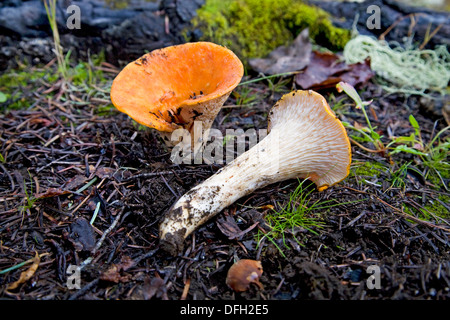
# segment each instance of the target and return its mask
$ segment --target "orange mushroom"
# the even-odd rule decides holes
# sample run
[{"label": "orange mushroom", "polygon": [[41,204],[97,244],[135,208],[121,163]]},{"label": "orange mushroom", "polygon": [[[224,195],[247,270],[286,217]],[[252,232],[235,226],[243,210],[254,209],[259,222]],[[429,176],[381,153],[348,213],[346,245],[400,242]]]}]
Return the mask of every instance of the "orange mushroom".
[{"label": "orange mushroom", "polygon": [[192,134],[194,121],[201,121],[203,132],[207,131],[211,126],[216,116],[231,92],[239,83],[243,75],[243,66],[240,60],[233,52],[226,48],[210,42],[196,42],[172,46],[155,50],[128,64],[116,77],[111,88],[111,101],[118,110],[127,114],[136,121],[141,124],[158,130],[169,145],[175,145],[176,141],[171,143],[170,136],[173,131],[181,128],[186,129]]}]

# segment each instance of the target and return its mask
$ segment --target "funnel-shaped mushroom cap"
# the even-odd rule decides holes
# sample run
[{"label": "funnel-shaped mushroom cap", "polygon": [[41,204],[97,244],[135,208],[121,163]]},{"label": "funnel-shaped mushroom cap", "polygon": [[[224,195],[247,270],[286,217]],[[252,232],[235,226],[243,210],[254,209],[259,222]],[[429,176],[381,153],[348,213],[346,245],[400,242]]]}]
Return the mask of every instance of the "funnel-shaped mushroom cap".
[{"label": "funnel-shaped mushroom cap", "polygon": [[285,95],[277,102],[271,110],[268,117],[268,131],[279,130],[280,134],[279,163],[279,172],[281,176],[293,178],[297,177],[308,178],[314,182],[320,191],[341,181],[349,174],[351,159],[351,145],[344,127],[331,109],[323,96],[313,91],[298,90]]},{"label": "funnel-shaped mushroom cap", "polygon": [[203,130],[209,129],[217,114],[230,93],[239,83],[243,75],[243,66],[240,60],[233,52],[222,46],[207,42],[196,42],[177,45],[155,50],[128,64],[116,77],[111,88],[111,101],[118,110],[125,113],[141,124],[155,129],[161,132],[171,132],[179,128],[191,129],[193,121],[202,121]]}]

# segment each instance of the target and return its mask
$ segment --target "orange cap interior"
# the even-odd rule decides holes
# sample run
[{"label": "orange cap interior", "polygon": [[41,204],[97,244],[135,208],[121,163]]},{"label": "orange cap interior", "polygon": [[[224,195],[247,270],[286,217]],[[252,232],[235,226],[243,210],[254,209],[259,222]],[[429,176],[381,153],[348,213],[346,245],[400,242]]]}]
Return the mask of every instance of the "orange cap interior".
[{"label": "orange cap interior", "polygon": [[160,131],[171,132],[191,120],[181,118],[181,109],[186,106],[190,106],[203,103],[229,93],[238,85],[243,75],[243,65],[237,56],[227,48],[208,42],[195,42],[158,49],[144,55],[135,61],[128,64],[116,77],[111,88],[111,101],[118,110],[127,114],[139,123]]}]

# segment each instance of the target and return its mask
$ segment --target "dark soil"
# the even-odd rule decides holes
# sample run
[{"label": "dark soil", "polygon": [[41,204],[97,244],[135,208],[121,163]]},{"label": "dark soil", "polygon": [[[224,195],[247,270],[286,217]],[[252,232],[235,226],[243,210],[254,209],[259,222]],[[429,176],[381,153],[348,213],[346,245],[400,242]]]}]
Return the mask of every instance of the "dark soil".
[{"label": "dark soil", "polygon": [[[255,300],[330,299],[446,299],[450,297],[449,226],[446,220],[418,220],[403,211],[404,204],[418,209],[440,195],[449,194],[411,171],[404,179],[405,185],[400,188],[391,188],[391,172],[381,170],[378,176],[351,175],[341,183],[322,192],[312,191],[311,200],[335,199],[340,203],[353,202],[325,210],[321,215],[327,227],[314,233],[300,229],[301,246],[286,232],[287,249],[279,239],[278,244],[285,256],[268,240],[258,244],[255,238],[259,230],[264,230],[264,215],[269,211],[263,206],[272,205],[277,208],[286,203],[297,185],[298,181],[287,181],[267,187],[239,200],[188,238],[182,255],[173,258],[158,249],[158,226],[164,214],[179,197],[219,169],[216,165],[174,165],[169,158],[169,152],[153,131],[140,128],[129,117],[115,111],[100,116],[97,112],[98,103],[91,101],[77,106],[73,95],[67,100],[40,100],[37,89],[35,105],[24,111],[9,111],[0,117],[1,154],[7,158],[0,165],[0,272],[34,257],[36,252],[42,255],[38,270],[15,290],[7,290],[7,285],[19,279],[21,272],[29,269],[29,264],[0,275],[0,297],[8,299],[35,299],[54,300],[77,299],[170,299]],[[397,124],[397,134],[407,135],[411,132],[407,118],[412,112],[420,124],[425,140],[445,125],[442,117],[425,110],[420,98],[385,94],[372,82],[364,91],[365,98],[374,98],[372,121],[386,137],[388,127]],[[250,107],[231,108],[235,101],[232,95],[216,120],[215,127],[223,131],[228,128],[265,128],[267,112],[282,94],[270,92],[265,82],[251,85],[252,91],[266,97],[262,102]],[[251,286],[247,292],[236,293],[225,284],[227,272],[234,261],[243,258],[261,260],[264,272],[260,280],[264,287]],[[398,163],[406,161],[412,155],[400,154],[394,159],[353,146],[353,163],[379,163],[388,168],[398,168]],[[68,289],[72,274],[66,271],[70,265],[82,266],[80,289]],[[374,265],[380,268],[381,282],[379,288],[369,289],[367,268]],[[256,227],[231,240],[224,231],[223,224],[234,222],[242,231],[257,223]],[[364,117],[349,104],[341,118],[346,121],[364,123]],[[98,202],[100,206],[92,228],[89,224]],[[330,92],[322,92],[330,102]],[[333,92],[339,100],[345,98]]]}]

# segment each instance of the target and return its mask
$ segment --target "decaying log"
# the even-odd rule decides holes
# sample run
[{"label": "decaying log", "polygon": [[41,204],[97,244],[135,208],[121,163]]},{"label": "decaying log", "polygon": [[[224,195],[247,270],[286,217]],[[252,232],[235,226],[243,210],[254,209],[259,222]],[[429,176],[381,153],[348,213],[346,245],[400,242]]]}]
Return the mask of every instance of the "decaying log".
[{"label": "decaying log", "polygon": [[[72,58],[86,58],[87,53],[94,54],[104,50],[107,61],[117,64],[119,60],[127,61],[137,58],[146,52],[161,47],[184,42],[181,31],[188,26],[196,11],[204,2],[204,0],[183,1],[179,0],[162,0],[150,2],[143,0],[131,0],[125,9],[115,9],[108,6],[107,2],[98,0],[86,0],[72,1],[57,1],[56,17],[62,45],[66,52],[71,49]],[[8,0],[0,3],[0,69],[5,69],[14,63],[14,57],[30,57],[30,62],[48,62],[55,56],[52,52],[53,45],[50,27],[42,0]],[[81,12],[81,29],[68,29],[66,22],[72,12],[67,13],[68,5],[77,5]]]},{"label": "decaying log", "polygon": [[[429,40],[426,46],[428,48],[433,48],[437,45],[443,44],[448,46],[450,43],[450,12],[437,11],[422,7],[410,6],[400,2],[392,0],[367,0],[363,2],[343,1],[318,1],[312,0],[308,2],[322,8],[334,17],[333,22],[336,26],[348,29],[352,29],[354,23],[359,34],[371,35],[378,38],[385,34],[385,39],[389,41],[396,41],[402,44],[404,38],[412,35],[415,43],[423,43],[424,39],[429,35],[437,28],[437,32]],[[368,6],[377,6],[380,10],[380,28],[368,28],[367,23],[368,19],[373,15],[374,11],[369,9]]]},{"label": "decaying log", "polygon": [[[107,61],[115,64],[132,60],[153,49],[184,42],[182,30],[189,29],[191,19],[196,15],[196,10],[204,4],[205,0],[158,0],[154,1],[138,0],[129,0],[126,9],[112,9],[106,0],[57,0],[57,19],[62,45],[66,52],[70,49],[72,59],[86,59],[88,54],[95,54],[103,50]],[[450,44],[450,24],[448,12],[439,12],[398,3],[392,0],[368,0],[364,2],[320,1],[309,0],[310,3],[318,6],[332,14],[334,24],[350,30],[358,14],[356,25],[360,33],[373,35],[378,37],[386,33],[386,39],[400,41],[412,32],[417,41],[422,42],[426,35],[438,28],[438,32],[427,42],[427,47],[433,47],[438,44]],[[52,35],[42,0],[5,0],[0,3],[0,70],[15,66],[17,57],[32,63],[46,63],[54,57]],[[65,23],[72,12],[67,13],[67,7],[73,4],[79,6],[81,13],[81,29],[70,30]],[[379,6],[381,15],[379,29],[368,29],[366,23],[371,14],[367,9],[369,5]],[[199,30],[190,30],[191,34],[196,35],[193,40],[198,40]]]}]

